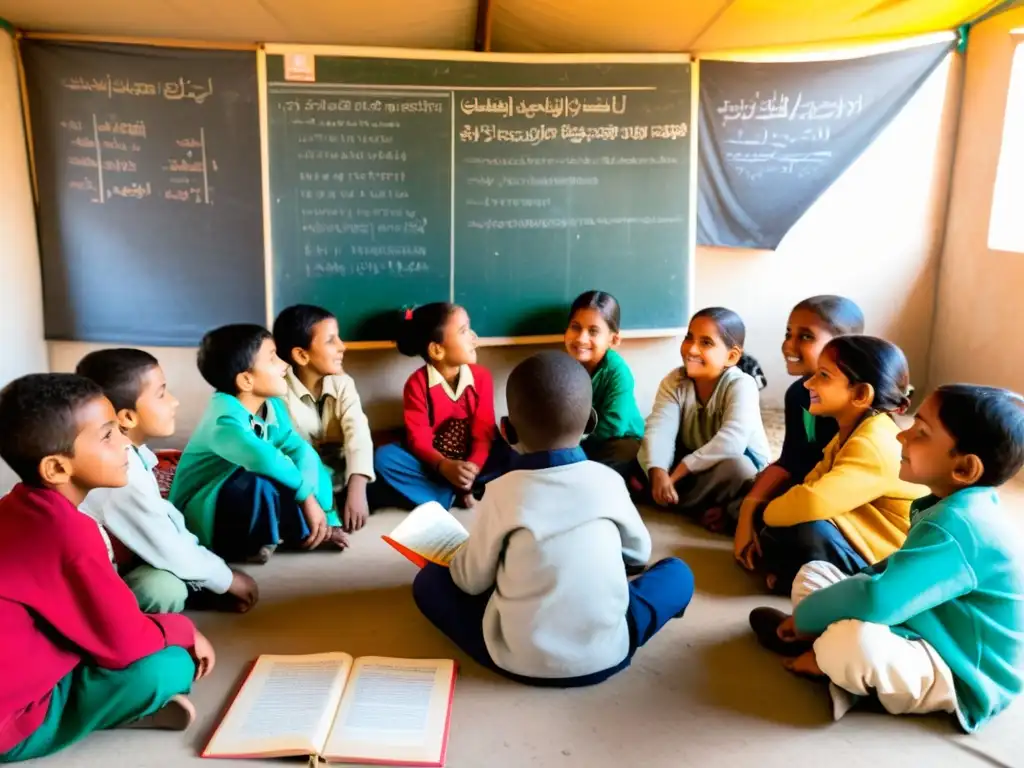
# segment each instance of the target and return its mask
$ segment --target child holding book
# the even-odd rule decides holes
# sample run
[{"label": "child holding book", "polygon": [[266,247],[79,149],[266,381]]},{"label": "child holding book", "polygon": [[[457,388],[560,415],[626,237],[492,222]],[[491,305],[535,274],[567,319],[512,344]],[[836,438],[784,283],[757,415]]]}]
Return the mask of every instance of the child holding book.
[{"label": "child holding book", "polygon": [[178,613],[185,609],[209,607],[241,612],[249,610],[259,598],[255,581],[242,571],[233,570],[219,557],[204,547],[187,528],[182,513],[162,497],[153,469],[158,461],[145,442],[174,435],[178,400],[169,392],[163,370],[154,356],[138,349],[109,349],[90,353],[80,361],[75,372],[97,383],[116,410],[120,429],[132,443],[128,453],[128,483],[124,486],[91,490],[80,508],[99,522],[121,546],[122,556],[119,570],[145,613]]},{"label": "child holding book", "polygon": [[189,526],[201,542],[229,562],[267,562],[279,544],[292,548],[314,549],[324,544],[343,550],[349,542],[333,509],[333,480],[314,449],[293,430],[285,402],[287,365],[278,357],[271,333],[257,325],[225,325],[206,334],[200,345],[197,362],[201,375],[216,391],[180,459],[170,493],[170,502],[182,511]]},{"label": "child holding book", "polygon": [[507,384],[509,417],[503,421],[503,434],[519,453],[515,470],[491,482],[474,516],[468,540],[447,568],[429,563],[414,579],[413,596],[423,614],[477,662],[516,681],[539,686],[570,687],[596,684],[627,667],[637,650],[670,620],[683,614],[693,594],[693,576],[686,564],[675,558],[661,560],[632,582],[627,581],[626,567],[646,564],[651,552],[651,539],[619,475],[604,465],[588,461],[578,443],[589,423],[592,427],[591,384],[585,369],[561,352],[544,352],[529,358],[514,369]]},{"label": "child holding book", "polygon": [[901,450],[900,476],[903,481],[927,486],[931,494],[914,502],[910,530],[902,546],[878,564],[850,576],[828,562],[810,562],[801,569],[792,590],[793,616],[763,607],[751,613],[751,623],[763,644],[791,658],[785,664],[793,672],[828,679],[836,720],[871,693],[892,714],[953,713],[964,730],[971,733],[1007,707],[1024,687],[1020,664],[1024,654],[1024,565],[1016,533],[996,490],[1024,467],[1024,397],[993,387],[959,384],[939,387],[922,405],[911,427],[899,435]]},{"label": "child holding book", "polygon": [[284,309],[275,320],[273,334],[278,352],[288,364],[286,403],[296,432],[315,447],[325,465],[333,471],[335,495],[342,510],[341,519],[346,531],[360,530],[368,519],[367,484],[374,482],[373,447],[369,423],[363,411],[354,380],[342,368],[345,346],[340,337],[337,318],[325,309],[310,305],[296,305]]},{"label": "child holding book", "polygon": [[0,392],[0,456],[22,481],[0,501],[0,617],[4,651],[0,656],[0,763],[27,760],[55,753],[95,731],[119,727],[186,728],[195,719],[195,709],[187,697],[193,682],[212,672],[215,660],[213,649],[187,618],[176,614],[143,615],[130,591],[112,568],[96,523],[76,508],[95,488],[123,486],[127,482],[129,439],[120,432],[115,411],[97,384],[72,374],[36,374],[17,379]]}]

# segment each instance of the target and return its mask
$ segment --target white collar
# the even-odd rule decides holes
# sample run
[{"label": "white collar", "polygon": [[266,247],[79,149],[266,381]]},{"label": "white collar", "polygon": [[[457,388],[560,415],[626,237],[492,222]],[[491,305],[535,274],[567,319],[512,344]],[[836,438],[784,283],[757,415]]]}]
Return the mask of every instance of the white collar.
[{"label": "white collar", "polygon": [[[286,381],[291,392],[301,400],[308,398],[310,402],[315,404],[317,400],[294,372],[290,366],[286,373]],[[333,397],[335,400],[339,399],[336,383],[337,376],[329,375],[323,378],[321,399],[327,396]]]},{"label": "white collar", "polygon": [[440,385],[448,396],[453,402],[459,400],[467,388],[474,385],[474,380],[472,371],[469,365],[462,365],[459,370],[457,387],[454,391],[446,380],[433,365],[427,363],[427,369],[428,389]]}]

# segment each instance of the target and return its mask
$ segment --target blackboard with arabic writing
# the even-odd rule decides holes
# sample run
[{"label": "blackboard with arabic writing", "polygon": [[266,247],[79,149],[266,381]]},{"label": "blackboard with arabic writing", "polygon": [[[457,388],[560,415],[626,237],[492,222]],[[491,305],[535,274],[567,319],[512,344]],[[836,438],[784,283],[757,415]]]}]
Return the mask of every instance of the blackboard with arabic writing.
[{"label": "blackboard with arabic writing", "polygon": [[25,67],[39,203],[38,211],[47,338],[158,345],[193,345],[210,327],[231,322],[264,322],[265,314],[261,180],[255,52],[228,52],[22,40],[21,53]]},{"label": "blackboard with arabic writing", "polygon": [[736,247],[773,248],[814,202],[876,138],[950,52],[953,44],[944,42],[906,50],[846,60],[773,63],[705,60],[701,62],[698,221],[697,241],[701,244]]},{"label": "blackboard with arabic writing", "polygon": [[343,335],[350,340],[376,341],[389,339],[388,314],[407,304],[450,299],[466,307],[480,336],[505,337],[562,333],[570,301],[583,290],[598,288],[614,292],[622,304],[625,330],[678,328],[687,322],[691,258],[690,132],[691,98],[690,66],[681,56],[671,61],[545,63],[480,59],[363,58],[307,53],[267,52],[273,303],[276,309],[298,301],[319,302],[338,314]]}]

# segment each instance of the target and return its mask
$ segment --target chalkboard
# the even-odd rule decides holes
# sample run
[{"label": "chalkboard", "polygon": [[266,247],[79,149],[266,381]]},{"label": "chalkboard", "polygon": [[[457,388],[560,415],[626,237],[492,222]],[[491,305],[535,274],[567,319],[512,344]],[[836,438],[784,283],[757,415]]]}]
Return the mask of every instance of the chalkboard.
[{"label": "chalkboard", "polygon": [[212,51],[22,40],[20,53],[24,62],[39,201],[38,220],[44,290],[46,338],[155,345],[194,345],[209,328],[229,322],[264,322],[265,300],[256,52]]},{"label": "chalkboard", "polygon": [[895,52],[835,61],[784,62],[701,61],[698,221],[697,241],[703,245],[775,249],[792,226],[892,120],[954,47],[952,40]]},{"label": "chalkboard", "polygon": [[385,341],[392,331],[385,319],[401,306],[448,299],[466,306],[478,335],[499,338],[562,333],[570,301],[581,292],[595,287],[613,292],[622,304],[624,330],[683,327],[689,314],[691,250],[691,73],[685,57],[624,61],[538,63],[437,53],[427,58],[375,58],[269,46],[266,58],[267,135],[274,309],[307,300],[328,307],[338,315],[346,340]]}]

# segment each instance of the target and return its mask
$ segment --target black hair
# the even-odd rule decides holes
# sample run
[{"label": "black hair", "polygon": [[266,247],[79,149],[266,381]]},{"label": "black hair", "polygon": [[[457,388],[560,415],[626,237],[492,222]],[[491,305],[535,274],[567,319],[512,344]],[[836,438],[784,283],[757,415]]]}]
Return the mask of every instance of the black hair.
[{"label": "black hair", "polygon": [[141,394],[143,377],[151,370],[159,366],[158,360],[150,354],[141,350],[129,348],[101,350],[89,353],[79,361],[75,372],[99,385],[117,412],[136,409],[138,399]]},{"label": "black hair", "polygon": [[857,304],[848,298],[836,295],[817,295],[799,302],[792,311],[808,311],[814,314],[825,324],[832,335],[837,336],[857,334],[863,334],[865,322],[863,312]]},{"label": "black hair", "polygon": [[429,363],[429,344],[434,343],[443,344],[445,327],[452,314],[458,309],[458,305],[447,302],[433,302],[411,309],[403,309],[399,318],[399,324],[395,339],[397,348],[401,354],[411,357],[419,356]]},{"label": "black hair", "polygon": [[218,392],[233,395],[238,395],[237,376],[252,369],[260,349],[265,341],[273,338],[270,332],[262,326],[251,324],[233,324],[220,327],[208,332],[201,341],[197,356],[197,364],[202,377]]},{"label": "black hair", "polygon": [[585,309],[593,309],[597,311],[609,327],[612,333],[618,333],[620,329],[621,315],[620,305],[613,295],[604,291],[592,290],[583,293],[575,299],[570,308],[569,319],[570,324],[576,312]]},{"label": "black hair", "polygon": [[40,486],[39,464],[45,457],[53,455],[74,456],[74,444],[79,432],[77,413],[85,405],[104,396],[102,388],[90,379],[75,374],[52,373],[48,374],[31,374],[12,381],[0,393],[0,456],[26,485]]},{"label": "black hair", "polygon": [[692,319],[705,318],[715,323],[720,337],[725,345],[730,348],[735,347],[741,349],[741,356],[737,366],[741,371],[753,377],[759,389],[764,389],[767,384],[767,380],[762,368],[756,359],[742,351],[745,343],[745,325],[737,313],[724,307],[709,307],[696,312]]},{"label": "black hair", "polygon": [[830,351],[838,368],[847,378],[851,385],[870,384],[875,392],[871,410],[877,413],[904,413],[909,406],[911,391],[908,363],[901,349],[887,340],[865,335],[848,335],[835,337],[823,348],[822,355]]},{"label": "black hair", "polygon": [[966,384],[951,384],[938,387],[933,396],[938,400],[938,416],[943,426],[953,439],[956,453],[963,455],[974,454],[981,460],[985,471],[975,485],[994,487],[1001,486],[1015,476],[1024,465],[1024,398],[1015,392],[995,387]]},{"label": "black hair", "polygon": [[304,304],[298,304],[285,308],[275,319],[272,332],[279,355],[294,368],[295,362],[292,358],[292,350],[296,348],[308,350],[312,343],[315,326],[324,320],[336,318],[331,312],[319,306]]},{"label": "black hair", "polygon": [[592,387],[589,374],[579,362],[561,352],[545,351],[534,355],[517,365],[508,378],[506,392],[510,420],[521,440],[533,450],[543,450],[573,440],[578,442],[586,429],[592,406]]}]

